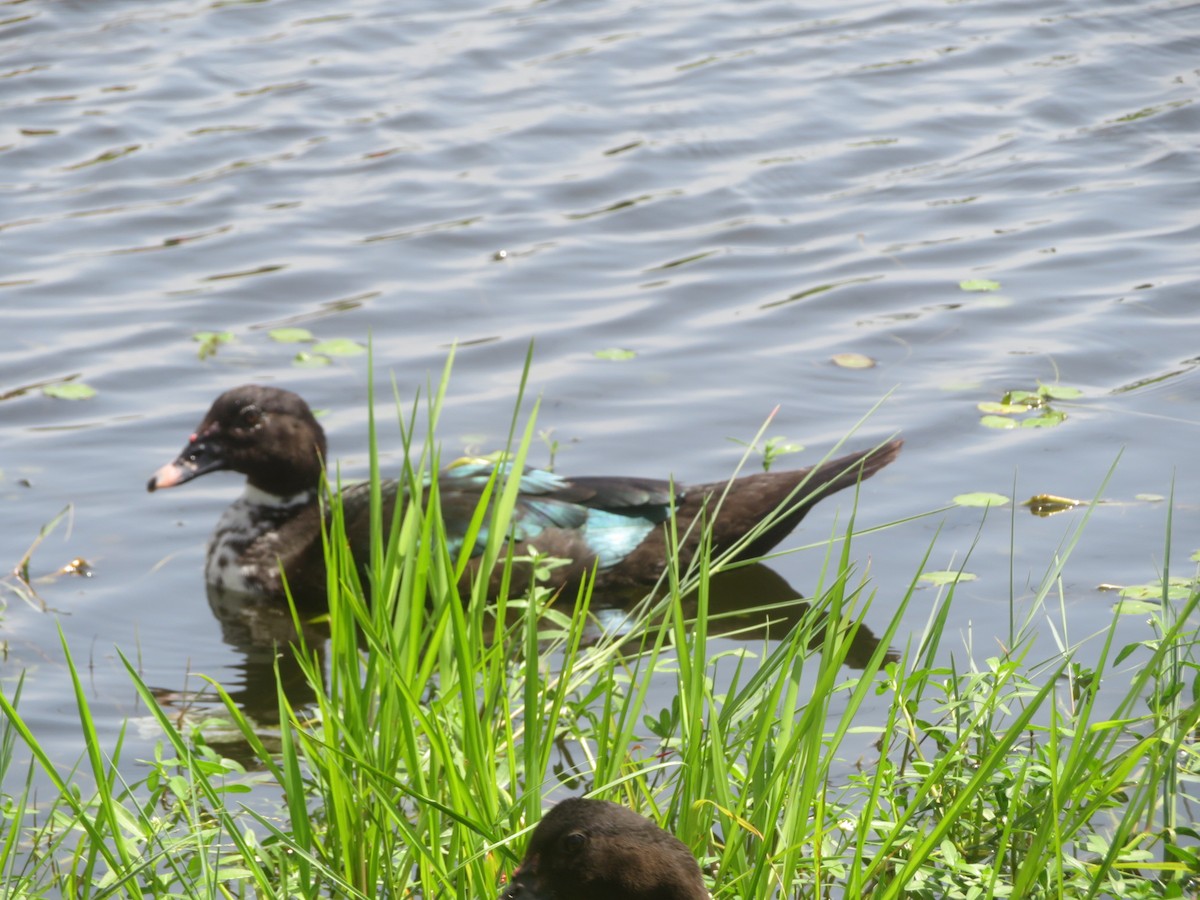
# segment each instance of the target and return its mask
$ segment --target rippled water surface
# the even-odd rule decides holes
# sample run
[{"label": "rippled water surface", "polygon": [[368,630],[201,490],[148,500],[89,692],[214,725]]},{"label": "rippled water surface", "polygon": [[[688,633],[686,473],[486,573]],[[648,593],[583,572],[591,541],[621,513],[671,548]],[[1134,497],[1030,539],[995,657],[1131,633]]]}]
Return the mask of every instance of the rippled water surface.
[{"label": "rippled water surface", "polygon": [[[320,407],[344,475],[364,473],[366,357],[335,357],[324,367],[296,366],[297,346],[270,339],[276,326],[306,327],[319,339],[373,340],[376,369],[411,398],[460,343],[442,437],[447,454],[502,445],[526,348],[536,338],[532,381],[563,472],[723,479],[775,407],[768,433],[807,444],[780,466],[814,461],[882,399],[854,445],[903,432],[902,458],[862,488],[858,524],[871,526],[937,509],[965,491],[1093,497],[1121,458],[1063,575],[1059,638],[1077,642],[1106,626],[1115,600],[1096,586],[1153,581],[1163,566],[1167,505],[1138,495],[1175,495],[1173,573],[1200,544],[1198,442],[1200,175],[1200,6],[1179,2],[695,2],[389,3],[381,2],[2,2],[0,6],[0,496],[5,515],[0,561],[12,567],[55,513],[71,503],[74,527],[55,530],[32,557],[38,576],[82,556],[95,574],[37,585],[49,615],[5,592],[0,680],[27,671],[21,710],[65,764],[80,750],[57,628],[71,645],[108,743],[126,717],[143,716],[115,651],[120,648],[166,698],[197,688],[201,672],[246,693],[247,653],[232,646],[206,601],[200,568],[207,534],[240,485],[218,474],[175,492],[147,495],[145,479],[178,450],[217,392],[248,380],[287,385]],[[937,534],[929,568],[957,567],[978,538],[950,625],[981,656],[999,651],[1083,509],[1045,520],[1017,513],[955,509],[860,538],[854,552],[879,592],[869,623],[884,626]],[[1043,383],[1079,389],[1056,428],[986,429],[977,405]],[[780,558],[774,568],[800,591],[812,592],[822,560],[820,550]],[[826,538],[851,499],[825,502],[786,547]],[[76,376],[98,393],[75,403],[21,387]],[[938,592],[920,589],[901,638],[920,633]],[[1125,616],[1117,645],[1151,637],[1145,617]],[[231,331],[235,340],[201,359],[196,333]],[[877,366],[851,370],[831,362],[836,353],[863,353]],[[156,738],[149,728],[132,736],[131,760]],[[995,280],[999,291],[963,291],[968,279]],[[621,362],[595,356],[614,347],[634,352]]]}]

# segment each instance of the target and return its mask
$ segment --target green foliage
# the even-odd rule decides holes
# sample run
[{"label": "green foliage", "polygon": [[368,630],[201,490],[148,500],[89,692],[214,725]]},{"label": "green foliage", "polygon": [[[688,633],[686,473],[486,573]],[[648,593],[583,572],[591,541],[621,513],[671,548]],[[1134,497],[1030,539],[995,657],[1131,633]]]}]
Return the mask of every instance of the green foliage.
[{"label": "green foliage", "polygon": [[1006,505],[1011,501],[1007,496],[990,492],[973,492],[954,496],[952,501],[954,505],[968,507],[984,507]]},{"label": "green foliage", "polygon": [[960,281],[959,286],[963,291],[972,292],[989,292],[998,290],[1001,286],[998,281],[987,279],[969,279]]},{"label": "green foliage", "polygon": [[199,344],[197,354],[199,359],[205,359],[216,354],[222,345],[232,343],[235,339],[235,335],[229,331],[216,332],[212,331],[203,331],[193,334],[192,339]]},{"label": "green foliage", "polygon": [[599,359],[614,361],[624,361],[635,358],[637,355],[636,351],[624,348],[605,348],[593,352],[593,356]]},{"label": "green foliage", "polygon": [[774,436],[761,441],[761,450],[757,440],[750,443],[731,438],[734,442],[746,447],[748,451],[758,452],[761,456],[761,464],[764,472],[768,472],[779,457],[803,451],[804,445],[794,442],[783,436]]},{"label": "green foliage", "polygon": [[72,381],[47,384],[41,389],[44,395],[55,399],[72,400],[90,399],[96,395],[95,389],[82,382]]},{"label": "green foliage", "polygon": [[[1080,531],[1055,556],[1023,625],[1014,622],[1002,655],[961,662],[942,643],[960,572],[932,605],[924,633],[898,640],[910,600],[928,602],[914,579],[873,651],[845,666],[874,590],[855,565],[853,518],[830,540],[813,598],[773,642],[712,643],[726,624],[710,607],[711,577],[730,562],[705,554],[685,568],[674,554],[660,591],[630,609],[623,628],[596,630],[588,584],[569,597],[549,594],[537,575],[557,562],[532,552],[516,560],[504,542],[518,487],[514,474],[494,476],[462,546],[487,533],[482,563],[447,543],[438,498],[435,430],[446,387],[445,379],[423,408],[429,424],[423,447],[413,440],[419,410],[399,416],[407,500],[387,509],[379,456],[370,455],[373,545],[365,585],[347,551],[340,508],[332,491],[328,546],[330,609],[320,624],[295,615],[295,646],[315,699],[300,706],[280,687],[278,734],[265,735],[215,683],[224,704],[221,721],[182,722],[164,711],[128,661],[129,677],[163,732],[159,751],[140,769],[122,760],[122,742],[100,749],[83,682],[71,662],[77,718],[88,749],[71,772],[48,755],[19,711],[22,681],[0,691],[0,876],[8,893],[28,897],[492,897],[521,854],[526,832],[548,802],[581,790],[638,808],[677,833],[701,858],[715,898],[925,897],[1165,897],[1186,895],[1198,835],[1185,805],[1200,768],[1193,741],[1200,713],[1194,620],[1200,594],[1171,600],[1167,559],[1150,639],[1118,649],[1106,629],[1097,662],[1085,669],[1067,648],[1054,660],[1029,659],[1035,616],[1042,617]],[[513,416],[508,452],[518,473],[537,430]],[[206,736],[233,729],[252,771],[218,752]],[[1100,716],[1096,691],[1101,680],[1129,682],[1126,698]],[[861,767],[848,766],[864,731],[878,739]],[[35,768],[57,791],[34,804],[31,788]],[[28,773],[10,771],[17,752],[33,759]],[[933,547],[913,567],[925,572]]]},{"label": "green foliage", "polygon": [[1012,390],[1004,394],[999,402],[984,401],[977,404],[977,408],[984,413],[979,422],[986,427],[1003,430],[1017,428],[1040,428],[1057,426],[1067,419],[1067,414],[1051,405],[1052,400],[1072,400],[1082,396],[1082,391],[1076,388],[1059,385],[1040,384],[1034,391]]}]

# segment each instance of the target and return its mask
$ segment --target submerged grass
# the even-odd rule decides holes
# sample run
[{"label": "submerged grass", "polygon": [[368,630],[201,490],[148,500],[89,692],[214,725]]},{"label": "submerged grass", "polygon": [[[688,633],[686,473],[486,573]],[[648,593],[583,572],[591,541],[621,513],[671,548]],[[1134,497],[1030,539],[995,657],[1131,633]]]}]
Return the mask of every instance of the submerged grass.
[{"label": "submerged grass", "polygon": [[[708,553],[690,573],[671,565],[660,597],[635,606],[622,629],[596,630],[588,584],[560,599],[537,585],[512,597],[467,567],[476,535],[486,535],[482,572],[514,570],[504,542],[534,424],[512,423],[509,466],[495,477],[463,543],[448,541],[440,514],[434,434],[450,365],[426,406],[430,434],[418,450],[415,413],[399,420],[406,461],[400,473],[408,498],[385,524],[376,422],[370,422],[374,544],[366,586],[346,550],[339,505],[330,506],[328,640],[298,639],[294,648],[317,699],[298,707],[279,689],[280,734],[269,742],[220,685],[213,685],[257,768],[252,774],[208,745],[204,724],[184,727],[163,710],[127,660],[130,677],[164,735],[145,778],[130,785],[121,741],[103,750],[65,638],[82,737],[89,749],[65,775],[20,715],[21,680],[0,692],[0,773],[3,777],[0,877],[8,897],[494,897],[545,805],[573,791],[602,796],[642,810],[679,835],[702,861],[715,898],[843,897],[1168,897],[1192,894],[1198,865],[1192,789],[1199,769],[1195,741],[1200,713],[1194,621],[1199,594],[1176,608],[1164,596],[1153,639],[1118,649],[1105,629],[1098,662],[1084,670],[1067,644],[1054,659],[1032,660],[1034,613],[1012,628],[1007,653],[960,662],[944,642],[953,585],[932,612],[924,633],[893,655],[924,558],[870,659],[855,673],[843,665],[875,589],[854,565],[854,519],[830,542],[815,597],[786,636],[757,648],[713,646]],[[1033,606],[1039,616],[1050,610],[1078,530],[1053,559]],[[1105,715],[1096,706],[1101,678],[1129,680],[1125,696]],[[31,788],[39,771],[56,793],[35,803]],[[651,688],[674,699],[662,710],[648,708]]]}]

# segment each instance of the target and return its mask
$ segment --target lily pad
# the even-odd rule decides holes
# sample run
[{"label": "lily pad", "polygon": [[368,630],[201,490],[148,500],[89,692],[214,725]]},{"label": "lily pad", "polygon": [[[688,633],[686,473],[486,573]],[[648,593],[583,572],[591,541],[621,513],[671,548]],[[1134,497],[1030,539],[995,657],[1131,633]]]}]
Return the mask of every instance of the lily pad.
[{"label": "lily pad", "polygon": [[999,282],[988,279],[967,279],[959,282],[959,286],[962,290],[970,292],[985,292],[998,290],[1001,286]]},{"label": "lily pad", "polygon": [[1007,496],[996,493],[984,492],[974,492],[955,496],[952,501],[955,505],[967,507],[986,507],[994,505],[998,506],[1008,504],[1011,500]]},{"label": "lily pad", "polygon": [[307,351],[299,351],[293,359],[293,365],[301,367],[318,367],[330,365],[332,361],[330,357],[320,354]]},{"label": "lily pad", "polygon": [[964,572],[960,572],[955,570],[926,571],[920,575],[918,580],[941,586],[958,582],[967,582],[977,580],[978,576],[972,573]]},{"label": "lily pad", "polygon": [[875,360],[863,354],[850,352],[835,354],[832,358],[832,362],[839,367],[853,369],[864,369],[873,368],[876,364]]},{"label": "lily pad", "polygon": [[1139,493],[1135,495],[1135,499],[1146,502],[1163,502],[1165,499],[1164,495],[1151,493]]},{"label": "lily pad", "polygon": [[984,401],[977,404],[977,408],[982,412],[992,414],[1008,415],[1024,413],[1028,411],[1029,407],[1023,404],[1017,404],[989,401]]},{"label": "lily pad", "polygon": [[[1163,584],[1159,582],[1128,586],[1121,589],[1120,593],[1122,598],[1133,600],[1152,601],[1156,600],[1161,601],[1163,594]],[[1181,577],[1170,577],[1166,585],[1167,600],[1187,600],[1195,586],[1195,582],[1191,578]]]},{"label": "lily pad", "polygon": [[221,345],[230,343],[235,340],[235,335],[229,331],[216,332],[212,331],[201,331],[192,334],[192,340],[199,343],[198,356],[201,360],[216,354]]},{"label": "lily pad", "polygon": [[75,381],[45,385],[42,389],[44,395],[53,398],[74,401],[88,399],[96,395],[96,391],[87,384]]},{"label": "lily pad", "polygon": [[1006,393],[1002,399],[1003,403],[1011,405],[1023,405],[1026,409],[1039,407],[1044,404],[1044,398],[1042,394],[1036,391],[1014,390]]},{"label": "lily pad", "polygon": [[1037,416],[1025,419],[1020,422],[1022,428],[1029,428],[1054,427],[1066,420],[1067,414],[1058,410],[1045,409],[1042,413]]},{"label": "lily pad", "polygon": [[[1079,389],[1058,385],[1039,385],[1038,390],[1010,390],[1002,396],[1000,402],[984,401],[977,404],[977,409],[986,414],[980,421],[986,427],[1005,429],[1014,427],[1031,428],[1043,428],[1056,426],[1067,420],[1067,413],[1050,406],[1050,400],[1071,399],[1083,395]],[[1033,416],[1015,419],[1006,424],[999,416],[1019,416],[1034,412]]]},{"label": "lily pad", "polygon": [[1005,429],[1013,429],[1019,427],[1018,421],[998,415],[985,415],[980,420],[980,424],[986,427],[1004,430]]},{"label": "lily pad", "polygon": [[1077,388],[1060,385],[1042,385],[1039,389],[1039,393],[1051,398],[1060,400],[1075,399],[1083,396],[1083,391]]},{"label": "lily pad", "polygon": [[596,358],[609,360],[620,361],[631,359],[636,357],[636,352],[632,350],[621,348],[608,348],[606,349],[594,351],[594,355]]},{"label": "lily pad", "polygon": [[275,341],[281,343],[301,343],[310,342],[314,340],[312,333],[308,329],[289,327],[274,329],[268,332],[270,338]]},{"label": "lily pad", "polygon": [[360,355],[366,352],[366,348],[353,340],[341,338],[319,342],[312,347],[312,353],[317,354],[324,354],[328,356],[353,356]]},{"label": "lily pad", "polygon": [[1161,611],[1161,604],[1149,602],[1145,600],[1125,598],[1117,602],[1116,607],[1117,611],[1123,615],[1145,615],[1157,613]]}]

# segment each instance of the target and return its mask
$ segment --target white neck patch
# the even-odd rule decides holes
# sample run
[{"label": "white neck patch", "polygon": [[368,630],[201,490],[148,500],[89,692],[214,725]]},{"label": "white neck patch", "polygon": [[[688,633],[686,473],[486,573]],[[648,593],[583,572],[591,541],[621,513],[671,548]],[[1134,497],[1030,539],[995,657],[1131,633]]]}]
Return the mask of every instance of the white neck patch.
[{"label": "white neck patch", "polygon": [[242,496],[238,502],[246,505],[268,507],[276,509],[284,509],[294,506],[304,505],[312,502],[314,492],[308,490],[289,496],[281,496],[273,494],[253,486],[247,483]]}]

